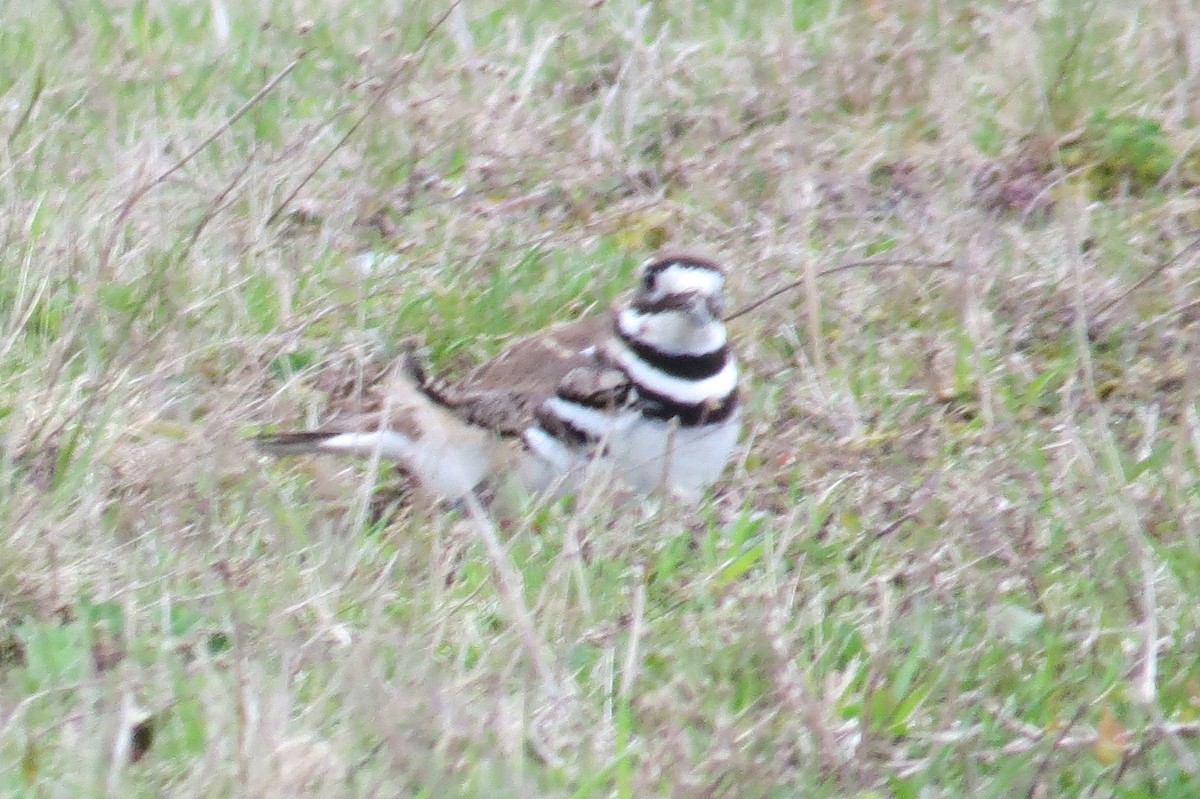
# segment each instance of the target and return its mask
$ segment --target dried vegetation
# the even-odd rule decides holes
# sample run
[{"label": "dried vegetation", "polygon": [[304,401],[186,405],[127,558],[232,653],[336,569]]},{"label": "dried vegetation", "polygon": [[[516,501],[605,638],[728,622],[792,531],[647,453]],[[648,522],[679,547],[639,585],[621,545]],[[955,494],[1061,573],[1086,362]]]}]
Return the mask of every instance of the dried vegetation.
[{"label": "dried vegetation", "polygon": [[[1124,3],[916,2],[403,4],[395,13],[363,3],[8,3],[0,46],[0,194],[0,738],[0,791],[10,795],[823,796],[1192,796],[1200,774],[1200,418],[1197,411],[1197,140],[1200,88],[1200,12],[1182,0]],[[314,423],[355,398],[402,343],[416,338],[442,368],[460,370],[523,332],[609,304],[650,249],[701,245],[729,263],[735,307],[795,285],[733,321],[746,372],[746,450],[703,508],[615,507],[600,493],[495,525],[475,509],[431,509],[367,464],[261,461],[244,440],[264,423]]]}]

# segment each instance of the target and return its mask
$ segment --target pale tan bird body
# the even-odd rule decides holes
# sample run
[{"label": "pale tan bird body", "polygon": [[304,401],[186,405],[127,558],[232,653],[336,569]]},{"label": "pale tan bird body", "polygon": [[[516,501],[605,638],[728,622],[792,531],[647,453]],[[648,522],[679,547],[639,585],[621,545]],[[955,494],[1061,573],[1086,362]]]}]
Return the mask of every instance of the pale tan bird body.
[{"label": "pale tan bird body", "polygon": [[717,478],[732,454],[740,429],[736,367],[721,318],[723,275],[715,263],[695,256],[677,255],[658,258],[644,267],[634,300],[611,315],[595,316],[549,329],[519,342],[457,382],[427,379],[411,361],[399,364],[372,411],[327,429],[259,436],[259,448],[277,455],[313,452],[373,455],[402,464],[431,493],[454,500],[486,484],[515,484],[530,493],[577,486],[585,475],[610,478],[642,494],[661,488],[692,497]]}]

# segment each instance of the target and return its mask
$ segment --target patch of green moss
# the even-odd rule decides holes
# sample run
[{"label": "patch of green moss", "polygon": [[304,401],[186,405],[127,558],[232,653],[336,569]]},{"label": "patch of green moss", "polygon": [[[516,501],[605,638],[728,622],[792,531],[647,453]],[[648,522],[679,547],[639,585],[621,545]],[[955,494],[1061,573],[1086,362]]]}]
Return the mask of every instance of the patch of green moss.
[{"label": "patch of green moss", "polygon": [[1122,191],[1137,195],[1153,190],[1164,178],[1178,158],[1158,120],[1131,114],[1112,114],[1101,108],[1090,117],[1080,138],[1061,149],[1061,156],[1066,167],[1082,168],[1096,196],[1109,196]]}]

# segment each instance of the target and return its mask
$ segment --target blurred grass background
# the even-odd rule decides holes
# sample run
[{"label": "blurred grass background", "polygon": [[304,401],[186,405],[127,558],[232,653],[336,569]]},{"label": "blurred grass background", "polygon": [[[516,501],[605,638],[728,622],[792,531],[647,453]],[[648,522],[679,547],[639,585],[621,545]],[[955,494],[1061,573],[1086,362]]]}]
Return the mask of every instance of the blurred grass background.
[{"label": "blurred grass background", "polygon": [[[1200,517],[1196,348],[1200,11],[1187,2],[500,2],[13,2],[0,11],[0,791],[14,796],[468,796],[1193,797],[1200,777]],[[454,374],[539,326],[607,308],[627,287],[635,264],[658,247],[702,247],[727,263],[734,308],[793,282],[798,286],[731,324],[745,372],[745,450],[702,508],[612,508],[602,495],[537,510],[499,530],[517,581],[508,580],[470,521],[440,509],[388,502],[391,476],[352,462],[260,460],[244,439],[264,424],[318,424],[334,396],[356,395],[402,341],[417,337],[435,363]]]}]

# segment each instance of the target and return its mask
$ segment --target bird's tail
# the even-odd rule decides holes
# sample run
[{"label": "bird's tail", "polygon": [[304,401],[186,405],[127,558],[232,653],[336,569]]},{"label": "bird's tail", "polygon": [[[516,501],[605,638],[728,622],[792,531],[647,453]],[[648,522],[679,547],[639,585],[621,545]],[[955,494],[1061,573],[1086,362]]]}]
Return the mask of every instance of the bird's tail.
[{"label": "bird's tail", "polygon": [[276,456],[283,456],[315,453],[327,451],[323,445],[339,433],[331,431],[314,430],[312,431],[296,431],[257,435],[252,439],[256,447],[265,454]]},{"label": "bird's tail", "polygon": [[255,445],[264,453],[279,456],[313,453],[351,454],[398,462],[431,493],[449,499],[458,499],[504,468],[506,450],[494,432],[469,422],[433,398],[424,390],[427,380],[413,358],[406,354],[399,362],[379,399],[377,410],[327,429],[271,433],[254,437]]}]

